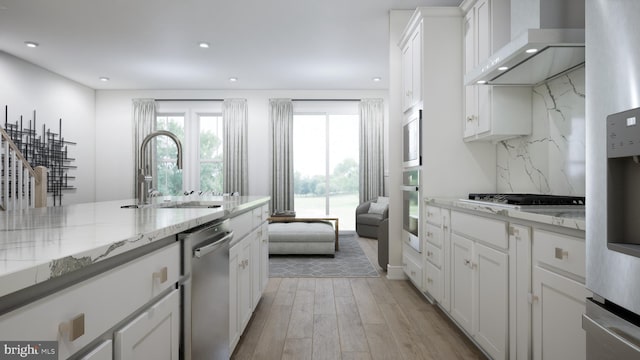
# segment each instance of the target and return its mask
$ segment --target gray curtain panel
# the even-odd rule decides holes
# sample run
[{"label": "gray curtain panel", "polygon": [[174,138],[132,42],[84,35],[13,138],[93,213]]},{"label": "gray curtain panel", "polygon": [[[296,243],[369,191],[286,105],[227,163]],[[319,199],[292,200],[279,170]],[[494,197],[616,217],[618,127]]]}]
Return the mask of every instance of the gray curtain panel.
[{"label": "gray curtain panel", "polygon": [[270,106],[271,144],[272,157],[271,176],[271,211],[279,210],[294,210],[293,157],[293,105],[291,99],[270,99]]},{"label": "gray curtain panel", "polygon": [[223,147],[224,145],[223,156],[223,184],[225,193],[229,193],[238,192],[242,195],[248,195],[248,152],[247,148],[248,114],[247,99],[225,99],[223,102]]},{"label": "gray curtain panel", "polygon": [[370,200],[379,196],[383,196],[385,192],[384,185],[384,104],[383,99],[362,99],[359,105],[360,117],[360,154],[359,197],[360,203]]},{"label": "gray curtain panel", "polygon": [[[154,99],[132,99],[132,115],[134,130],[134,184],[137,184],[138,169],[142,166],[139,162],[140,154],[140,145],[145,137],[156,129],[156,103]],[[147,147],[145,158],[154,180],[156,179],[154,161],[155,157],[153,157],[155,146],[151,146],[154,140]],[[134,186],[134,197],[138,197],[138,186]]]}]

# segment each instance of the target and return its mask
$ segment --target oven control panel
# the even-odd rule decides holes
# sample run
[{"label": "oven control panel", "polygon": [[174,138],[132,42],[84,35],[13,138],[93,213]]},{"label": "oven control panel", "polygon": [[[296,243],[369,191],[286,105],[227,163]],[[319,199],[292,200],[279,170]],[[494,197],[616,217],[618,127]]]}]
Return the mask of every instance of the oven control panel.
[{"label": "oven control panel", "polygon": [[607,154],[608,158],[615,158],[640,155],[640,108],[633,109],[607,116]]}]

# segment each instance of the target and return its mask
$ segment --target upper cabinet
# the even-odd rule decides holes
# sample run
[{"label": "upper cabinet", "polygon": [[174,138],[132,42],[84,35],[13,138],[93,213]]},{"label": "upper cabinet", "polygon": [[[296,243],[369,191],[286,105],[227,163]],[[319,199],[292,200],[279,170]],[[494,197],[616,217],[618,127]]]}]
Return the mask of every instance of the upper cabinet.
[{"label": "upper cabinet", "polygon": [[419,102],[421,98],[422,76],[421,66],[422,62],[422,23],[421,20],[403,41],[401,45],[402,55],[402,108],[405,112]]},{"label": "upper cabinet", "polygon": [[[463,122],[463,136],[466,141],[499,141],[531,133],[532,103],[532,87],[496,87],[485,85],[465,86],[465,108]],[[485,60],[494,52],[509,41],[509,0],[478,0],[464,2],[460,7],[466,11],[463,26],[464,60],[464,72],[468,73]]]}]

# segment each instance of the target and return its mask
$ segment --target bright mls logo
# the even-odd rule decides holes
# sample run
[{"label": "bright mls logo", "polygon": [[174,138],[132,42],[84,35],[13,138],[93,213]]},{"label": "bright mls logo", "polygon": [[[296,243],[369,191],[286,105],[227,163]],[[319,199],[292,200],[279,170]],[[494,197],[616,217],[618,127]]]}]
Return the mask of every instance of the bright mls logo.
[{"label": "bright mls logo", "polygon": [[58,360],[58,341],[0,341],[0,360],[19,359]]}]

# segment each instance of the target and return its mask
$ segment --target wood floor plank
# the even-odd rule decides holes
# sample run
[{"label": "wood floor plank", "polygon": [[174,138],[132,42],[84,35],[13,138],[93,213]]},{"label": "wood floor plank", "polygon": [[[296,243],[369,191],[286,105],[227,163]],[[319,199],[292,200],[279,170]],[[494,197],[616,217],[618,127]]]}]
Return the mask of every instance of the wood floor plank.
[{"label": "wood floor plank", "polygon": [[342,352],[342,360],[371,360],[371,356],[369,352]]},{"label": "wood floor plank", "polygon": [[276,296],[274,300],[274,305],[287,305],[292,306],[295,298],[295,293],[297,289],[297,285],[299,280],[298,278],[283,278],[280,283]]},{"label": "wood floor plank", "polygon": [[318,314],[314,315],[313,345],[312,358],[314,360],[331,360],[340,359],[341,355],[340,344],[336,314]]},{"label": "wood floor plank", "polygon": [[359,314],[357,306],[353,297],[345,296],[335,297],[339,333],[341,348],[342,352],[368,352],[369,350],[366,335]]},{"label": "wood floor plank", "polygon": [[299,287],[296,293],[291,316],[287,333],[287,339],[313,338],[313,328],[314,320],[313,316],[314,312],[314,305],[315,291]]},{"label": "wood floor plank", "polygon": [[356,302],[362,323],[365,324],[384,324],[385,321],[373,296],[369,287],[366,279],[362,278],[354,278],[350,280],[352,289]]},{"label": "wood floor plank", "polygon": [[389,327],[391,333],[395,339],[403,359],[408,360],[435,360],[440,358],[431,353],[429,347],[425,346],[424,340],[416,330],[397,304],[379,304],[380,308]]},{"label": "wood floor plank", "polygon": [[282,356],[282,360],[312,360],[312,338],[294,339],[289,338],[286,339]]},{"label": "wood floor plank", "polygon": [[353,295],[350,282],[348,278],[334,278],[333,280],[334,296],[336,297],[340,297],[344,296],[353,297]]},{"label": "wood floor plank", "polygon": [[290,315],[291,315],[292,305],[276,305],[274,304],[269,315],[255,349],[252,359],[258,360],[262,359],[267,360],[281,359],[286,338]]},{"label": "wood floor plank", "polygon": [[387,324],[364,324],[365,331],[370,350],[371,358],[374,360],[396,360],[401,358],[399,350]]},{"label": "wood floor plank", "polygon": [[397,302],[387,285],[387,281],[384,280],[384,278],[368,278],[367,281],[369,287],[375,299],[378,304],[397,304]]},{"label": "wood floor plank", "polygon": [[312,312],[316,315],[321,314],[335,314],[336,310],[335,309],[333,283],[332,279],[326,278],[316,279],[315,296],[314,311]]}]

